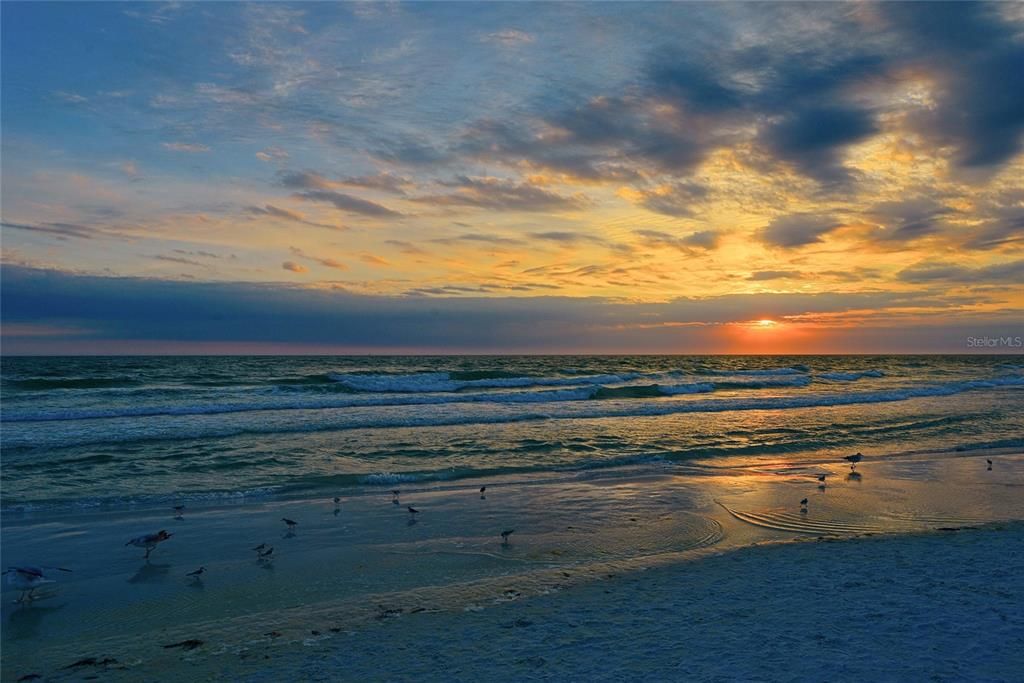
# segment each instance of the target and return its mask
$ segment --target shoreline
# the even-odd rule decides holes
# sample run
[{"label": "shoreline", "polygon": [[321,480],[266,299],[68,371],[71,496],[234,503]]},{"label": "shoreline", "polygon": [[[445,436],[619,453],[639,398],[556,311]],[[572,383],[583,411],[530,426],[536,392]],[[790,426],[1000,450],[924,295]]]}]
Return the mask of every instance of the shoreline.
[{"label": "shoreline", "polygon": [[[327,499],[262,500],[248,505],[217,505],[188,509],[180,521],[161,508],[87,511],[73,517],[55,513],[5,517],[4,563],[70,564],[76,573],[62,578],[56,597],[22,607],[11,605],[12,592],[4,591],[4,682],[38,670],[57,681],[99,673],[110,679],[194,680],[195,673],[226,680],[252,675],[258,680],[309,678],[305,673],[289,674],[297,654],[256,666],[253,652],[310,652],[326,658],[335,646],[364,637],[380,624],[402,625],[388,637],[411,638],[419,619],[442,620],[453,634],[482,618],[502,620],[523,606],[558,601],[553,610],[597,609],[606,582],[646,581],[654,575],[717,572],[737,558],[776,547],[834,546],[812,541],[850,539],[920,545],[921,539],[1004,533],[1007,547],[1024,546],[1024,521],[1024,453],[1000,456],[995,473],[985,470],[985,454],[972,453],[867,459],[858,467],[864,477],[846,478],[846,465],[779,461],[752,467],[633,471],[627,476],[574,477],[516,483],[489,482],[485,499],[466,486],[403,490],[401,506],[393,504],[388,493],[345,497],[336,513]],[[165,527],[176,535],[145,564],[138,549],[122,547],[126,538]],[[277,548],[273,564],[258,563],[250,549],[263,540]],[[775,559],[774,574],[789,580],[794,559]],[[88,657],[118,660],[105,666],[64,667]],[[209,577],[198,585],[186,581],[185,573],[206,565]],[[867,568],[891,579],[900,566],[885,563]],[[204,643],[192,650],[159,647],[194,639]],[[300,520],[297,534],[286,534],[280,517]],[[499,530],[517,528],[508,547],[500,545]],[[816,489],[818,471],[832,474],[827,490]],[[954,534],[935,529],[976,526],[981,530]],[[799,513],[795,503],[803,496],[810,498],[809,513]],[[404,510],[407,503],[422,510],[415,520]],[[726,592],[714,599],[739,600]],[[490,669],[471,676],[492,678]],[[789,549],[776,557],[795,557]]]},{"label": "shoreline", "polygon": [[[0,516],[5,522],[50,515],[58,516],[74,513],[162,510],[172,504],[185,503],[194,508],[232,507],[268,503],[316,500],[315,494],[326,496],[337,494],[347,499],[386,496],[391,489],[400,488],[412,493],[455,492],[474,489],[483,483],[490,487],[544,485],[561,482],[572,483],[605,477],[614,478],[653,475],[672,475],[675,471],[693,474],[706,470],[710,473],[722,474],[732,470],[740,471],[766,469],[777,463],[796,469],[835,467],[843,462],[834,454],[822,454],[812,457],[802,453],[772,455],[779,463],[768,461],[742,464],[713,464],[717,456],[697,456],[684,460],[671,460],[653,452],[648,455],[634,455],[619,463],[594,462],[594,466],[535,471],[527,470],[496,474],[490,470],[463,477],[449,478],[412,472],[382,472],[354,475],[365,481],[333,487],[291,489],[289,484],[270,485],[249,491],[216,490],[175,492],[125,500],[120,498],[63,502],[60,498],[0,504]],[[993,447],[936,449],[917,449],[887,452],[869,456],[865,462],[943,458],[966,458],[1010,456],[1024,453],[1019,445]]]}]

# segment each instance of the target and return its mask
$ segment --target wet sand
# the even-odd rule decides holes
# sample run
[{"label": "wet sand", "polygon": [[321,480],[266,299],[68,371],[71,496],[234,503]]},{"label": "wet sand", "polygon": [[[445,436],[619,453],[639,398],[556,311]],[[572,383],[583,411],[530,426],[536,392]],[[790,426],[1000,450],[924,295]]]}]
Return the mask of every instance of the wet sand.
[{"label": "wet sand", "polygon": [[[3,594],[3,681],[36,672],[56,681],[98,675],[113,680],[283,679],[504,678],[773,678],[780,669],[792,677],[910,677],[911,666],[929,666],[938,677],[1006,679],[1024,647],[1000,649],[1024,637],[1019,612],[1022,582],[1022,527],[1008,521],[1024,519],[1024,455],[1004,451],[869,457],[858,466],[859,479],[834,460],[744,468],[720,465],[613,470],[523,482],[488,481],[484,500],[475,481],[457,487],[402,491],[400,506],[392,503],[389,488],[344,496],[336,515],[331,499],[239,501],[236,505],[188,509],[179,521],[168,508],[5,515],[3,540],[4,562],[70,565],[74,570],[50,597],[19,607],[7,585]],[[144,562],[139,549],[123,545],[129,537],[163,528],[176,534]],[[251,548],[262,542],[275,546],[274,562],[259,562]],[[924,649],[912,661],[901,649],[901,638]],[[979,629],[971,643],[952,646],[969,628]],[[208,569],[200,583],[184,576],[201,565]],[[825,490],[818,489],[817,474],[829,473]],[[300,522],[289,535],[282,516]],[[196,646],[162,647],[191,640],[203,641]],[[515,529],[506,547],[498,534]],[[985,457],[996,459],[994,471],[985,470]],[[421,510],[413,522],[406,504]]]}]

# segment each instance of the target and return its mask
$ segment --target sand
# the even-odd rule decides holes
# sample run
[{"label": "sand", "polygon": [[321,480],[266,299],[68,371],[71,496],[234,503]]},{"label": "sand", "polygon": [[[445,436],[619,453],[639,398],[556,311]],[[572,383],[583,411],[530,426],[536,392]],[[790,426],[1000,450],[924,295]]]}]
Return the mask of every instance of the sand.
[{"label": "sand", "polygon": [[[180,521],[167,509],[113,509],[4,515],[3,563],[35,562],[73,567],[51,596],[29,605],[14,605],[15,592],[3,591],[3,681],[35,672],[55,681],[99,675],[105,680],[439,680],[560,678],[572,680],[853,679],[1021,680],[1024,628],[1024,527],[1011,520],[1024,520],[1024,455],[1015,452],[872,456],[859,466],[859,479],[835,461],[768,464],[755,469],[716,465],[625,469],[527,481],[489,481],[486,499],[479,499],[478,482],[403,491],[401,505],[393,505],[389,491],[347,492],[337,512],[328,500],[239,500],[235,505],[190,506]],[[126,539],[162,528],[176,534],[145,563]],[[250,548],[263,541],[275,545],[274,563],[259,563]],[[184,575],[201,565],[208,569],[201,583]],[[502,546],[499,531],[515,527],[510,546]],[[294,534],[287,534],[281,516],[300,521]],[[831,474],[826,490],[817,489],[817,473]],[[191,640],[203,641],[194,648],[162,646]],[[412,524],[407,503],[423,511]],[[995,471],[985,470],[984,458],[997,458]],[[800,498],[809,497],[808,513],[800,513]]]}]

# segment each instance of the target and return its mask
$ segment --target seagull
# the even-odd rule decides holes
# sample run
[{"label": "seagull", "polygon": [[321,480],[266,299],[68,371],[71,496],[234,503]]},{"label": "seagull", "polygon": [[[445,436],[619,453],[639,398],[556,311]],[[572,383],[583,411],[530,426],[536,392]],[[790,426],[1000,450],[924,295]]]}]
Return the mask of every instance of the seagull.
[{"label": "seagull", "polygon": [[863,455],[858,451],[856,454],[844,457],[843,459],[851,463],[851,472],[855,469],[857,463],[858,463],[863,459]]},{"label": "seagull", "polygon": [[501,536],[503,540],[502,545],[506,547],[510,546],[509,537],[516,531],[513,529],[508,529],[510,530],[505,530],[501,532]]},{"label": "seagull", "polygon": [[288,530],[293,530],[298,524],[296,521],[286,518],[280,518],[287,526]]},{"label": "seagull", "polygon": [[273,546],[269,546],[264,550],[258,551],[258,561],[269,561],[270,556],[273,554],[274,550]]},{"label": "seagull", "polygon": [[987,459],[987,470],[990,471],[992,470],[993,461],[991,459]]},{"label": "seagull", "polygon": [[410,515],[414,516],[420,512],[416,509],[411,506],[407,506],[407,509],[410,514]]},{"label": "seagull", "polygon": [[805,498],[800,501],[800,505],[806,507],[808,504],[808,498]]},{"label": "seagull", "polygon": [[391,491],[393,495],[392,503],[396,505],[399,505],[399,500],[400,490],[396,489]]},{"label": "seagull", "polygon": [[258,552],[258,553],[267,548],[267,544],[266,543],[262,543],[257,546],[251,549],[252,550]]},{"label": "seagull", "polygon": [[192,572],[187,573],[186,576],[191,577],[197,581],[201,580],[200,578],[206,571],[204,566],[201,566],[200,568]]},{"label": "seagull", "polygon": [[806,514],[808,510],[807,511],[808,500],[809,499],[805,498],[800,501],[801,508],[800,512],[802,513],[800,514]]},{"label": "seagull", "polygon": [[825,482],[827,475],[828,474],[820,474],[816,479],[820,482]]},{"label": "seagull", "polygon": [[174,506],[173,509],[175,513],[175,519],[182,519],[182,515],[186,505],[180,504]]},{"label": "seagull", "polygon": [[339,506],[341,501],[340,497],[336,496],[333,499],[334,504],[335,506]]},{"label": "seagull", "polygon": [[485,499],[485,494],[484,496],[487,487],[485,486],[481,486],[479,490],[480,495],[480,499]]},{"label": "seagull", "polygon": [[161,529],[160,531],[154,534],[148,534],[136,537],[128,541],[125,546],[131,545],[147,549],[143,559],[148,559],[151,553],[157,546],[161,542],[168,540],[173,534]]},{"label": "seagull", "polygon": [[3,574],[9,576],[6,582],[22,592],[17,601],[19,603],[34,600],[33,592],[41,586],[56,582],[46,576],[46,570],[51,569],[66,572],[71,572],[71,570],[60,567],[24,566],[14,566],[7,569]]}]

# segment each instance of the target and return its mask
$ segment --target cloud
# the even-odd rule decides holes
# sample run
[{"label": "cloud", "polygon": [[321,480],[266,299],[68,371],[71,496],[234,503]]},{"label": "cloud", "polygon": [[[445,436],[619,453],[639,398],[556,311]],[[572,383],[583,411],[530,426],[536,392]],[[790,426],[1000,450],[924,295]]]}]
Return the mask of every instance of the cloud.
[{"label": "cloud", "polygon": [[311,190],[297,193],[292,196],[305,200],[332,204],[340,210],[372,217],[403,218],[404,214],[390,209],[378,203],[335,191],[323,190]]},{"label": "cloud", "polygon": [[[348,265],[331,258],[314,256],[305,253],[302,249],[292,246],[289,251],[295,256],[302,259],[317,263],[325,267],[340,270],[348,270]],[[305,272],[304,267],[303,270],[298,272]],[[290,270],[292,268],[285,268]]]},{"label": "cloud", "polygon": [[412,255],[422,255],[427,253],[427,252],[408,241],[390,239],[383,242],[386,244],[398,248],[402,253]]},{"label": "cloud", "polygon": [[89,101],[87,97],[77,93],[64,91],[55,91],[51,94],[56,98],[62,101],[73,104],[81,104]]},{"label": "cloud", "polygon": [[[887,309],[912,306],[948,315],[964,303],[939,295],[890,292],[759,294],[740,294],[706,298],[681,298],[663,303],[633,304],[599,298],[471,296],[476,292],[443,291],[426,305],[421,297],[362,296],[343,291],[286,284],[193,282],[135,278],[90,276],[6,265],[2,298],[5,324],[57,325],[91,330],[95,345],[89,348],[74,338],[47,348],[36,344],[4,347],[7,353],[88,351],[97,352],[129,339],[136,352],[151,348],[145,344],[160,342],[182,351],[201,343],[242,344],[276,343],[299,352],[308,344],[343,349],[467,351],[612,352],[722,351],[720,326],[763,318],[774,320],[828,318],[871,311],[884,317]],[[977,330],[980,318],[974,317],[960,325],[928,326],[913,318],[896,330],[874,330],[870,339],[863,325],[840,327],[841,336],[818,338],[825,344],[807,348],[812,351],[952,351],[962,347],[965,326]],[[992,318],[985,330],[1019,325],[1019,314]],[[451,286],[484,289],[483,285],[459,283]],[[294,263],[290,272],[305,272]]]},{"label": "cloud", "polygon": [[950,3],[880,3],[877,9],[881,15],[905,40],[909,49],[906,58],[932,74],[937,80],[934,106],[918,118],[919,129],[936,143],[955,146],[955,161],[960,168],[992,170],[1006,163],[1021,151],[1024,137],[1024,88],[1016,87],[1024,70],[1024,47],[1019,26],[1006,21],[999,16],[1000,5],[995,3],[954,2]]},{"label": "cloud", "polygon": [[523,240],[514,238],[482,233],[465,233],[452,237],[432,239],[433,242],[444,244],[452,244],[458,242],[477,242],[494,245],[506,245],[508,246],[525,244]]},{"label": "cloud", "polygon": [[343,227],[314,222],[307,220],[303,214],[298,212],[278,207],[270,204],[267,204],[262,207],[254,206],[245,207],[245,212],[257,216],[267,216],[296,222],[316,227],[326,228],[333,230],[343,230]]},{"label": "cloud", "polygon": [[804,213],[782,216],[775,219],[759,233],[760,239],[768,245],[789,249],[820,242],[822,236],[838,228],[842,225],[832,217],[827,215],[808,214]]},{"label": "cloud", "polygon": [[780,279],[799,279],[803,276],[799,271],[785,270],[767,270],[765,271],[757,271],[750,274],[746,279],[749,281],[764,281]]},{"label": "cloud", "polygon": [[885,242],[908,242],[940,232],[948,228],[943,218],[954,213],[952,209],[929,197],[921,197],[910,199],[879,203],[867,212],[881,223],[883,227],[871,234],[870,239]]},{"label": "cloud", "polygon": [[496,44],[506,48],[518,46],[531,43],[535,41],[535,37],[529,33],[515,29],[506,29],[486,34],[479,39],[483,42]]},{"label": "cloud", "polygon": [[1024,284],[1024,259],[1010,262],[974,268],[948,263],[921,263],[901,271],[897,276],[901,281],[911,283],[947,282],[969,284],[1013,285]]},{"label": "cloud", "polygon": [[359,257],[362,261],[368,264],[381,267],[387,267],[391,265],[388,261],[372,254],[364,254]]},{"label": "cloud", "polygon": [[438,183],[442,186],[456,189],[451,193],[414,197],[412,201],[439,206],[460,206],[505,211],[560,211],[578,209],[585,206],[590,202],[582,194],[563,196],[536,186],[496,177],[479,177],[459,176],[455,180]]},{"label": "cloud", "polygon": [[805,175],[823,182],[839,182],[849,180],[851,174],[842,164],[841,152],[846,146],[865,139],[879,130],[869,113],[859,109],[834,106],[816,106],[796,109],[762,130],[759,139],[775,157],[792,164]]},{"label": "cloud", "polygon": [[304,273],[308,272],[308,269],[302,265],[292,261],[286,261],[281,264],[282,269],[296,273]]},{"label": "cloud", "polygon": [[665,246],[681,250],[687,253],[693,253],[694,249],[700,249],[709,250],[717,247],[721,236],[717,231],[711,230],[700,231],[681,237],[661,231],[646,229],[633,231],[648,244],[652,246]]},{"label": "cloud", "polygon": [[271,146],[255,153],[256,158],[264,162],[283,161],[287,160],[289,157],[289,153],[285,150],[279,147]]},{"label": "cloud", "polygon": [[636,191],[635,196],[639,204],[654,212],[675,217],[688,217],[694,214],[694,205],[699,203],[708,196],[709,191],[706,186],[693,182],[678,182],[659,187],[652,190]]},{"label": "cloud", "polygon": [[211,148],[207,145],[195,143],[171,142],[164,142],[160,144],[166,149],[170,151],[186,153],[202,153],[209,152]]},{"label": "cloud", "polygon": [[0,225],[10,229],[54,235],[59,239],[77,238],[82,239],[92,239],[103,232],[90,226],[58,222],[38,224],[33,224],[3,221]]}]

